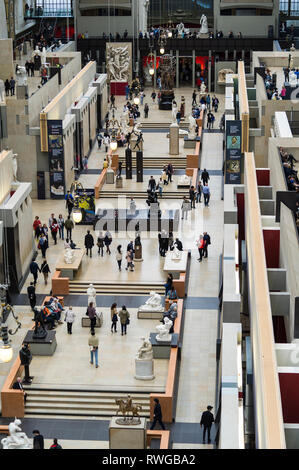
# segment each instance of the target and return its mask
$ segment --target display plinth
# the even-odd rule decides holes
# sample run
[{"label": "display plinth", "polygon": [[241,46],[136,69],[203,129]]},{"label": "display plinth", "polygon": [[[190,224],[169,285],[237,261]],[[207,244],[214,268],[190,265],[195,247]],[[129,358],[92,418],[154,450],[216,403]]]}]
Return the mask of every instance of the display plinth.
[{"label": "display plinth", "polygon": [[106,175],[106,184],[114,184],[114,171],[112,169],[108,169]]},{"label": "display plinth", "polygon": [[118,177],[117,179],[116,177],[116,188],[123,188],[123,181],[122,177]]},{"label": "display plinth", "polygon": [[169,342],[165,342],[157,341],[156,339],[157,333],[150,333],[150,341],[152,345],[154,359],[169,359],[170,355],[171,347],[177,347],[178,345],[178,334],[174,333],[172,335],[171,341]]},{"label": "display plinth", "polygon": [[191,140],[188,136],[184,136],[184,148],[190,148],[194,149],[196,146],[196,138],[192,139]]},{"label": "display plinth", "polygon": [[140,359],[136,358],[135,361],[135,378],[139,380],[153,380],[155,376],[154,375],[154,363],[153,359],[143,360],[145,359]]},{"label": "display plinth", "polygon": [[51,330],[47,331],[47,335],[44,339],[33,338],[34,330],[29,330],[26,335],[23,342],[30,344],[30,350],[32,355],[45,356],[49,356],[53,355],[55,351],[57,346],[56,335],[56,331]]},{"label": "display plinth", "polygon": [[135,253],[134,258],[135,262],[139,262],[143,261],[142,254],[142,245],[136,245],[135,243]]},{"label": "display plinth", "polygon": [[114,81],[110,81],[110,91],[111,95],[119,96],[123,96],[126,94],[125,90],[128,83],[127,81],[122,81],[118,82]]},{"label": "display plinth", "polygon": [[140,417],[140,424],[133,425],[125,424],[117,424],[115,419],[119,419],[121,415],[112,417],[109,426],[109,449],[146,449],[146,418]]},{"label": "display plinth", "polygon": [[164,312],[154,311],[142,311],[142,310],[137,312],[137,318],[140,319],[154,319],[161,320]]}]

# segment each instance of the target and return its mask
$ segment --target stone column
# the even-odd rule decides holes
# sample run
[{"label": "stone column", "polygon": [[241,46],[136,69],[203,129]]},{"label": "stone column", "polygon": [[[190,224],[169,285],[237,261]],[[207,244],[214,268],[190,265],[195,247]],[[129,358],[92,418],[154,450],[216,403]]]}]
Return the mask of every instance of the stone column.
[{"label": "stone column", "polygon": [[180,51],[176,50],[176,88],[179,88],[179,52]]},{"label": "stone column", "polygon": [[156,66],[156,59],[157,61],[156,51],[154,51],[154,82],[153,87],[155,90],[157,81]]},{"label": "stone column", "polygon": [[196,69],[195,64],[196,59],[195,56],[195,50],[192,50],[192,87],[194,90],[195,86],[195,67]]},{"label": "stone column", "polygon": [[179,127],[177,123],[173,123],[170,125],[169,132],[169,154],[172,155],[179,155]]}]

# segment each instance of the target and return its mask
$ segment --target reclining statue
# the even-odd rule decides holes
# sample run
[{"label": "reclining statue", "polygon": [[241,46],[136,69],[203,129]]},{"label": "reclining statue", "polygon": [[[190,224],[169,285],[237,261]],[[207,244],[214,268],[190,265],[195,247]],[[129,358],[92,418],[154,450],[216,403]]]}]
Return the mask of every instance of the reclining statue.
[{"label": "reclining statue", "polygon": [[20,419],[15,418],[14,422],[11,422],[8,427],[9,432],[9,436],[1,440],[1,443],[4,449],[32,449],[33,447],[29,439],[26,434],[22,431],[20,427],[21,421]]},{"label": "reclining statue", "polygon": [[164,311],[164,307],[162,305],[161,300],[161,296],[152,290],[150,293],[150,297],[145,303],[145,304],[139,307],[138,311],[149,312],[155,311],[159,312],[163,312]]}]

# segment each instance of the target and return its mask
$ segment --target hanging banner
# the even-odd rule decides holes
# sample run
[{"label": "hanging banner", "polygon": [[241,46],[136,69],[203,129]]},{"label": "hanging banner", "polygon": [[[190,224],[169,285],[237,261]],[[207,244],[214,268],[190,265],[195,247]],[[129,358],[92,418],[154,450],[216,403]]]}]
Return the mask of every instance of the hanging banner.
[{"label": "hanging banner", "polygon": [[50,193],[50,197],[55,199],[64,197],[65,193],[64,161],[64,155],[63,132],[62,120],[47,120],[48,138],[48,151],[49,159]]},{"label": "hanging banner", "polygon": [[226,121],[226,156],[225,179],[225,184],[241,184],[241,162],[242,158],[241,147],[241,121]]}]

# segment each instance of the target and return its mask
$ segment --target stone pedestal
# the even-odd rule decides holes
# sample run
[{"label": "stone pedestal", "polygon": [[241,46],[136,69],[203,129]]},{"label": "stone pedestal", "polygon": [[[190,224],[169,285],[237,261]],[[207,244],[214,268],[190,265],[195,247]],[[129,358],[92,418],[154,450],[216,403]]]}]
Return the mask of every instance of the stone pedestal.
[{"label": "stone pedestal", "polygon": [[109,449],[146,449],[146,418],[140,418],[140,424],[135,425],[123,424],[117,424],[116,420],[122,416],[120,414],[119,417],[112,417],[109,426]]},{"label": "stone pedestal", "polygon": [[142,245],[135,245],[135,252],[134,259],[136,262],[140,262],[143,261],[142,254]]},{"label": "stone pedestal", "polygon": [[209,37],[209,33],[201,33],[199,34],[200,38],[201,39],[208,39]]},{"label": "stone pedestal", "polygon": [[116,188],[123,188],[123,181],[122,177],[118,177],[120,178],[116,178]]},{"label": "stone pedestal", "polygon": [[137,314],[137,318],[140,319],[154,319],[161,320],[164,312],[154,311],[148,311],[138,310]]},{"label": "stone pedestal", "polygon": [[196,136],[194,139],[187,137],[189,136],[184,136],[184,148],[190,148],[194,149],[196,146]]},{"label": "stone pedestal", "polygon": [[178,334],[174,333],[172,335],[171,342],[158,342],[156,339],[157,333],[150,333],[150,341],[152,345],[153,351],[153,355],[154,359],[169,359],[170,355],[171,347],[177,347],[178,343]]},{"label": "stone pedestal", "polygon": [[114,171],[111,169],[107,169],[106,178],[106,183],[109,184],[114,184]]},{"label": "stone pedestal", "polygon": [[169,140],[169,154],[172,155],[179,155],[179,127],[177,123],[173,123],[170,125],[169,132],[170,137]]},{"label": "stone pedestal", "polygon": [[143,360],[145,359],[140,359],[136,358],[135,361],[135,378],[139,380],[153,380],[155,376],[154,375],[154,363],[153,359]]},{"label": "stone pedestal", "polygon": [[47,332],[46,338],[40,339],[34,339],[33,336],[34,330],[29,330],[26,335],[23,342],[30,344],[30,348],[32,355],[50,356],[54,354],[57,346],[56,337],[56,331],[51,330]]}]

